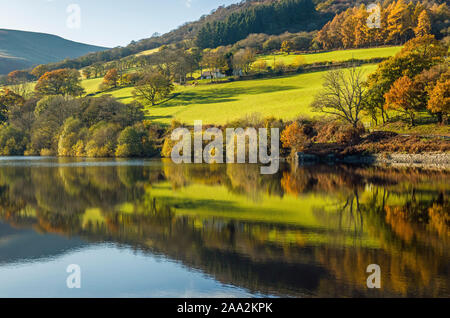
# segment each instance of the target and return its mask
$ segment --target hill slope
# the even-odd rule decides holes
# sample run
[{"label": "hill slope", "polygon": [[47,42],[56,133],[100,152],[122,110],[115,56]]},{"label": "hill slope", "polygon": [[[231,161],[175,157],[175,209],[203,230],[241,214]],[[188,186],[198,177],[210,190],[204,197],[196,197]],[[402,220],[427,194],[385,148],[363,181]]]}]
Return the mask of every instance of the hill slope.
[{"label": "hill slope", "polygon": [[67,40],[57,36],[41,33],[30,32],[0,29],[0,74],[5,74],[13,70],[27,68],[39,64],[45,64],[62,60],[66,58],[75,58],[91,52],[96,52],[105,50],[106,48],[84,44]]},{"label": "hill slope", "polygon": [[[108,62],[146,51],[158,48],[162,46],[184,42],[189,42],[197,44],[199,34],[202,30],[211,35],[208,25],[218,29],[228,24],[227,35],[220,35],[228,38],[226,42],[228,44],[244,38],[251,33],[261,33],[280,34],[286,31],[293,32],[318,30],[335,15],[314,10],[314,4],[325,0],[245,0],[229,6],[221,6],[194,22],[187,22],[175,29],[162,35],[156,34],[149,38],[133,41],[125,47],[118,47],[96,54],[92,54],[71,60],[66,63],[55,63],[49,66],[53,69],[62,68],[69,66],[80,69],[98,62]],[[266,22],[271,20],[269,16],[273,18],[273,23]],[[292,17],[292,13],[298,13],[297,16]],[[209,47],[211,42],[204,45]],[[237,28],[239,32],[233,32]],[[286,15],[291,18],[287,20]],[[266,14],[261,14],[262,10]]]}]

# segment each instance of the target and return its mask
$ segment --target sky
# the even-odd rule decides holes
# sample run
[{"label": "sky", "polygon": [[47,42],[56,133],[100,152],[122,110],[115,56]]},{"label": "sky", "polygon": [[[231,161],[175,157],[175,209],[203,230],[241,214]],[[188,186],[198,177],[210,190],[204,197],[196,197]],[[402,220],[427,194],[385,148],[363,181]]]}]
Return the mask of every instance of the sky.
[{"label": "sky", "polygon": [[240,0],[129,0],[125,1],[119,0],[0,0],[0,29],[9,29],[40,32],[54,34],[73,41],[109,47],[125,46],[133,40],[138,40],[149,37],[155,33],[163,34],[187,22],[196,20],[221,5],[228,5],[242,1]]}]

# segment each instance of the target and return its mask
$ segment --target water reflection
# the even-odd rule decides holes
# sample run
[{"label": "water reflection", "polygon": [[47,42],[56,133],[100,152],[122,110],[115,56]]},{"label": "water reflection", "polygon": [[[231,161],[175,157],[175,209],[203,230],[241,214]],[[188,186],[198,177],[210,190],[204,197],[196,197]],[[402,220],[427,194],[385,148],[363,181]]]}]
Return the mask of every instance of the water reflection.
[{"label": "water reflection", "polygon": [[[239,287],[255,294],[332,297],[413,296],[445,297],[450,295],[449,257],[450,191],[449,172],[368,167],[320,166],[297,168],[286,167],[276,176],[261,176],[258,167],[249,165],[178,166],[166,161],[113,161],[36,158],[18,161],[5,159],[0,161],[0,221],[4,223],[0,228],[0,268],[12,263],[27,263],[39,255],[60,254],[87,244],[113,243],[131,251],[139,251],[145,255],[160,255],[211,276],[218,282]],[[369,290],[366,286],[368,264],[380,264],[382,271],[382,290]],[[12,230],[31,237],[30,242],[43,241],[32,250],[9,242]],[[68,239],[63,248],[57,243],[60,236]]]}]

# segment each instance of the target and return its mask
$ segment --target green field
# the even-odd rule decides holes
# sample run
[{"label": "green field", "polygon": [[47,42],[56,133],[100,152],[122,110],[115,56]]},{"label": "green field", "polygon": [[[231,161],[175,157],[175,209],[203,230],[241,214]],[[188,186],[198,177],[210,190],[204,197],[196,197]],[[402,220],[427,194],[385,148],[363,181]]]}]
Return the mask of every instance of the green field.
[{"label": "green field", "polygon": [[322,53],[310,54],[303,54],[299,55],[293,54],[277,54],[260,56],[258,60],[265,60],[268,66],[273,67],[275,61],[277,62],[282,61],[284,64],[289,65],[293,63],[298,56],[302,56],[305,60],[306,64],[310,64],[329,61],[330,62],[338,62],[347,61],[353,59],[365,60],[375,58],[386,58],[394,55],[400,51],[402,47],[400,46],[395,46],[391,47],[384,47],[363,49],[341,50]]},{"label": "green field", "polygon": [[98,92],[100,84],[103,82],[103,78],[96,78],[94,79],[86,79],[82,81],[82,85],[86,92],[86,94],[93,94]]},{"label": "green field", "polygon": [[[223,124],[243,117],[250,114],[257,113],[263,116],[272,116],[283,119],[291,119],[301,115],[308,116],[314,116],[309,106],[315,94],[322,86],[322,79],[325,72],[314,72],[305,74],[286,76],[267,79],[249,80],[214,84],[210,84],[209,80],[199,81],[201,85],[195,86],[177,86],[172,98],[155,106],[147,107],[148,117],[157,123],[168,124],[174,119],[190,125],[195,120],[201,120],[209,124]],[[385,58],[394,55],[401,50],[401,46],[363,49],[345,50],[313,54],[303,54],[306,63],[310,64],[318,62],[331,61],[337,62],[355,59]],[[128,103],[133,101],[133,88],[129,87],[98,94],[97,96],[109,94],[117,98],[122,102]],[[276,54],[263,56],[259,58],[266,60],[269,66],[280,59],[287,65],[291,64],[299,55]],[[83,85],[88,95],[97,93],[102,79],[83,80]],[[367,75],[376,70],[376,65],[367,65],[362,67]],[[139,53],[141,55],[152,54],[156,49]]]},{"label": "green field", "polygon": [[[310,73],[266,79],[240,81],[218,84],[200,85],[196,87],[190,86],[182,87],[178,86],[172,99],[155,106],[147,108],[149,118],[158,123],[168,124],[174,119],[190,125],[196,120],[201,120],[209,124],[224,124],[233,120],[241,118],[248,114],[257,113],[263,116],[272,116],[283,119],[291,119],[300,115],[311,116],[316,115],[308,108],[315,94],[322,87],[322,79],[325,72]],[[123,88],[109,93],[123,102],[133,102],[132,88]],[[376,65],[367,65],[363,67],[366,76],[376,69]]]}]

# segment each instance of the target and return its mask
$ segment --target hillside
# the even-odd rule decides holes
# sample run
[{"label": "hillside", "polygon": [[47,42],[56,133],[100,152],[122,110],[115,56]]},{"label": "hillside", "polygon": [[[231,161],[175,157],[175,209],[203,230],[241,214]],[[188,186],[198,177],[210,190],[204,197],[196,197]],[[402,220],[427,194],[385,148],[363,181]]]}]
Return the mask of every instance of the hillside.
[{"label": "hillside", "polygon": [[91,54],[65,62],[48,65],[53,69],[63,68],[68,66],[80,69],[98,62],[102,63],[116,60],[160,47],[163,45],[178,44],[182,43],[199,44],[199,39],[205,46],[216,45],[215,36],[210,39],[212,31],[223,28],[226,33],[221,35],[227,38],[224,43],[230,44],[245,38],[252,33],[280,34],[287,31],[294,32],[318,30],[335,15],[331,13],[314,9],[315,5],[326,0],[247,0],[239,3],[220,7],[196,21],[188,22],[173,30],[162,35],[156,34],[148,38],[132,42],[125,47],[118,47],[95,54]]},{"label": "hillside", "polygon": [[[194,120],[202,120],[206,124],[223,124],[256,113],[262,116],[273,116],[284,119],[292,119],[300,115],[310,117],[318,114],[312,113],[309,106],[313,99],[315,93],[320,90],[325,72],[315,72],[310,73],[264,79],[249,80],[214,84],[205,83],[197,86],[178,86],[172,98],[157,105],[146,107],[149,120],[165,125],[170,124],[173,119],[188,124],[192,124]],[[123,102],[128,103],[133,101],[133,86],[109,91],[95,96],[111,95]],[[85,80],[82,84],[88,92],[92,92],[100,83],[101,79]],[[377,68],[372,64],[363,66],[364,74],[368,75]]]},{"label": "hillside", "polygon": [[106,48],[84,44],[67,40],[57,36],[41,33],[30,32],[0,29],[0,74],[5,74],[14,70],[27,68],[39,64],[45,64],[60,61],[67,58],[75,58],[93,52],[104,51]]}]

